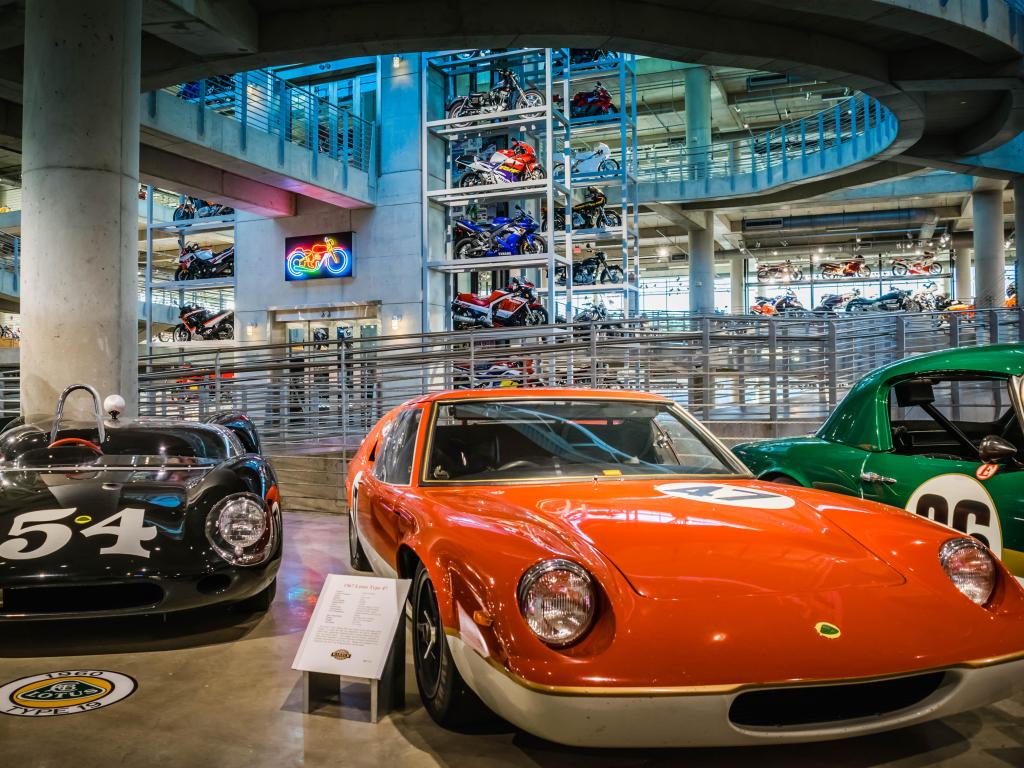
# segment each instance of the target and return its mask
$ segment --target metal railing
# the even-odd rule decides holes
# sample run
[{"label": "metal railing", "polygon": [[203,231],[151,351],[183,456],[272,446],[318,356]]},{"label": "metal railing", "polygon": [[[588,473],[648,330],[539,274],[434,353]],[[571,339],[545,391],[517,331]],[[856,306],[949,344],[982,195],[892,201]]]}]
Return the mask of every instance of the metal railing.
[{"label": "metal railing", "polygon": [[199,130],[203,131],[206,111],[211,111],[239,122],[243,150],[246,142],[246,132],[251,129],[278,137],[283,154],[283,144],[290,143],[310,150],[314,156],[321,154],[362,171],[369,172],[372,165],[375,124],[329,102],[305,87],[294,85],[266,70],[259,70],[231,75],[222,75],[162,89],[185,101],[196,105]]},{"label": "metal railing", "polygon": [[853,318],[770,319],[742,316],[709,316],[674,322],[673,330],[653,330],[645,319],[592,326],[584,324],[294,344],[210,348],[155,354],[141,359],[140,412],[153,416],[199,418],[227,410],[245,411],[254,418],[266,443],[278,451],[350,451],[387,410],[412,397],[443,389],[514,385],[524,387],[555,384],[652,391],[667,395],[692,411],[728,442],[812,431],[856,381],[879,365],[917,353],[947,348],[1024,340],[1024,310],[1000,309],[967,313],[879,314]]},{"label": "metal railing", "polygon": [[8,287],[14,293],[19,291],[20,272],[21,242],[20,237],[0,231],[0,272],[7,273],[0,282],[4,287]]},{"label": "metal railing", "polygon": [[813,116],[781,125],[767,132],[740,139],[693,148],[663,145],[642,147],[639,152],[639,180],[644,181],[699,181],[750,176],[759,187],[781,182],[792,176],[813,175],[849,165],[879,152],[891,143],[896,134],[897,122],[892,112],[877,100],[865,94],[858,94]]}]

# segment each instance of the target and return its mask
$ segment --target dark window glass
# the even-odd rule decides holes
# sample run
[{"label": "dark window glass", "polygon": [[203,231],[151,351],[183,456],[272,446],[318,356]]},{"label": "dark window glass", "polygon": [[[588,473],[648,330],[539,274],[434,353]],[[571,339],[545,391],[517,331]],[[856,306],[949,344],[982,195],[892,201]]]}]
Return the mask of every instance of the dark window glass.
[{"label": "dark window glass", "polygon": [[406,485],[410,483],[415,454],[416,438],[420,421],[421,409],[418,408],[402,412],[387,428],[381,439],[381,445],[374,468],[374,475],[384,482],[396,485]]}]

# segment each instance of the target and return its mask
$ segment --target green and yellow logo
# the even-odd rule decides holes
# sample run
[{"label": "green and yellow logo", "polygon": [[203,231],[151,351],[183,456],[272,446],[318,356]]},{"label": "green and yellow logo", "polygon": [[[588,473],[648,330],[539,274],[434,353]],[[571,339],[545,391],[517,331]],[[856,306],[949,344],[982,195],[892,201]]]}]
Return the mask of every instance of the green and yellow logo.
[{"label": "green and yellow logo", "polygon": [[822,637],[829,639],[837,639],[842,635],[841,630],[834,624],[827,622],[819,622],[814,627],[817,633]]},{"label": "green and yellow logo", "polygon": [[97,670],[73,670],[40,674],[15,680],[0,686],[0,715],[31,716],[51,716],[86,712],[115,703],[131,695],[137,687],[134,679],[121,673]]},{"label": "green and yellow logo", "polygon": [[115,688],[110,681],[101,678],[88,676],[36,681],[25,685],[13,692],[10,699],[14,704],[28,708],[49,708],[74,704],[80,705],[96,701],[108,695]]}]

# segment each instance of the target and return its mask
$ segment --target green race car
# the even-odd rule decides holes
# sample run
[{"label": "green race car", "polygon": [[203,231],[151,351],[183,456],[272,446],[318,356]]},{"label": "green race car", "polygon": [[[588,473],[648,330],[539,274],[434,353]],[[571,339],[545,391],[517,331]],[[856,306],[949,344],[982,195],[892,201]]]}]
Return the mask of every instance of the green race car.
[{"label": "green race car", "polygon": [[971,535],[985,542],[1024,584],[1024,344],[1006,344],[984,347],[953,349],[915,357],[878,368],[854,386],[814,436],[746,443],[733,449],[759,478],[853,495],[901,507]]}]

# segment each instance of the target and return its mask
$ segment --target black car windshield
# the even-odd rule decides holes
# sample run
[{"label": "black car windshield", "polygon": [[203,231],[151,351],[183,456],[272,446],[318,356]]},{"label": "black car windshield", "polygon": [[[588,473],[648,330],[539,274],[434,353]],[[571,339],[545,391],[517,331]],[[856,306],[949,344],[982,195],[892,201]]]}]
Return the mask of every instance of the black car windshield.
[{"label": "black car windshield", "polygon": [[740,471],[725,451],[710,441],[667,404],[621,400],[523,400],[499,399],[438,403],[425,468],[424,482],[499,481],[578,477],[616,477],[630,475],[679,475],[736,474]]}]

